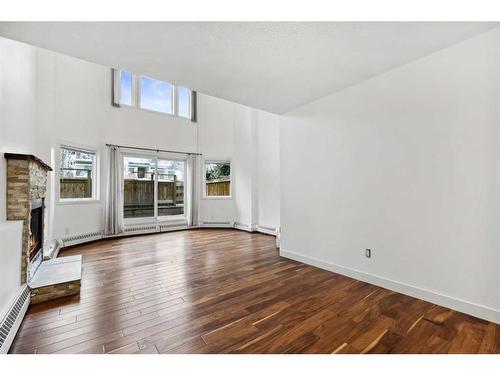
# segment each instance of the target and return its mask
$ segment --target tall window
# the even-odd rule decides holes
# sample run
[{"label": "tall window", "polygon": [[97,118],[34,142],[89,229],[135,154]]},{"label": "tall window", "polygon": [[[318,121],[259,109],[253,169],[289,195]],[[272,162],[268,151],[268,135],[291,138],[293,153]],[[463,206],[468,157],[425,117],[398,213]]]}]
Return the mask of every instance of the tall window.
[{"label": "tall window", "polygon": [[131,106],[133,105],[133,78],[131,73],[126,71],[120,71],[120,83],[121,87],[120,94],[120,104]]},{"label": "tall window", "polygon": [[155,160],[150,158],[128,157],[124,157],[124,218],[154,217],[155,205]]},{"label": "tall window", "polygon": [[114,88],[114,96],[113,100],[114,104],[129,106],[176,116],[196,121],[195,106],[195,101],[192,100],[194,93],[189,89],[185,87],[172,85],[173,84],[142,75],[141,76],[135,75],[130,72],[122,70],[113,70]]},{"label": "tall window", "polygon": [[92,152],[64,146],[60,147],[60,200],[71,199],[71,200],[80,199],[91,199],[95,198],[95,189],[96,185],[95,176],[96,153]]},{"label": "tall window", "polygon": [[184,192],[185,170],[185,160],[172,160],[163,158],[132,156],[124,156],[124,219],[154,220],[163,217],[184,215],[184,208],[185,196]]},{"label": "tall window", "polygon": [[178,116],[186,118],[191,118],[191,92],[189,89],[182,87],[177,87],[177,92],[178,112]]},{"label": "tall window", "polygon": [[205,161],[205,191],[204,193],[205,197],[231,197],[231,165],[229,161]]}]

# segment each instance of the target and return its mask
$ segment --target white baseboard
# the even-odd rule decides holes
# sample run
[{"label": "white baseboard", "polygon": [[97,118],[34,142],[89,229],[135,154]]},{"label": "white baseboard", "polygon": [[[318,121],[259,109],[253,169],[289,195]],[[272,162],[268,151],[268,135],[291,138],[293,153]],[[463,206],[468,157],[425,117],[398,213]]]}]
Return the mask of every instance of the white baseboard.
[{"label": "white baseboard", "polygon": [[391,290],[420,299],[486,320],[500,324],[500,311],[490,307],[467,301],[410,285],[343,266],[280,248],[280,256],[291,259],[320,268],[346,276],[372,284]]},{"label": "white baseboard", "polygon": [[234,224],[234,228],[236,229],[245,231],[250,232],[257,232],[274,236],[278,235],[277,234],[276,228],[266,227],[252,224],[248,224],[236,222]]},{"label": "white baseboard", "polygon": [[256,230],[254,225],[250,224],[241,223],[237,222],[234,222],[234,228],[240,230],[246,231],[249,232],[253,232]]},{"label": "white baseboard", "polygon": [[277,236],[277,232],[276,228],[266,227],[264,226],[256,225],[255,228],[256,231],[261,233],[270,235],[275,236]]}]

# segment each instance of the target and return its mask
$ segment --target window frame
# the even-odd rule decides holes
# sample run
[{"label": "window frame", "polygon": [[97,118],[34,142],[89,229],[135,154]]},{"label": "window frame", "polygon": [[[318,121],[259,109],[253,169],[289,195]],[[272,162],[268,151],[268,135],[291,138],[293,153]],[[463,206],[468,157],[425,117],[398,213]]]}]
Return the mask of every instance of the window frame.
[{"label": "window frame", "polygon": [[[212,158],[203,160],[202,181],[203,181],[202,188],[202,199],[207,200],[232,200],[234,192],[233,173],[234,173],[232,161],[230,158]],[[213,196],[207,195],[206,190],[206,186],[207,182],[206,177],[206,165],[211,163],[213,164],[217,163],[222,164],[229,164],[230,168],[230,173],[229,180],[230,184],[229,191],[230,194],[226,196]]]},{"label": "window frame", "polygon": [[[144,224],[159,223],[173,221],[187,220],[186,190],[184,190],[184,202],[183,204],[184,210],[183,214],[159,216],[158,213],[158,160],[169,160],[184,161],[184,166],[183,170],[184,178],[184,189],[186,188],[187,168],[187,156],[183,157],[178,155],[174,156],[172,154],[152,152],[122,152],[122,167],[124,167],[124,157],[132,157],[145,159],[148,158],[154,160],[155,167],[154,190],[153,215],[149,217],[127,218],[124,217],[124,222],[125,226],[129,226],[139,224]],[[123,172],[122,175],[122,187],[125,180]],[[123,210],[125,202],[123,202]]]},{"label": "window frame", "polygon": [[[100,156],[99,150],[70,142],[63,142],[58,142],[57,155],[57,175],[55,187],[56,188],[57,204],[63,205],[70,204],[75,204],[96,203],[100,202],[100,186],[99,182],[100,174],[99,172]],[[73,151],[89,153],[94,155],[92,166],[92,171],[91,175],[92,183],[92,196],[87,198],[61,198],[61,187],[60,183],[61,177],[61,155],[62,149]]]},{"label": "window frame", "polygon": [[[195,123],[197,123],[196,108],[196,97],[197,93],[191,89],[185,86],[177,85],[173,83],[165,81],[143,74],[137,74],[125,69],[112,69],[112,76],[113,80],[112,84],[113,88],[112,92],[113,100],[113,106],[120,108],[133,108],[144,111],[164,115],[172,116]],[[157,81],[171,85],[171,113],[159,111],[141,107],[141,93],[142,89],[141,81],[141,77]],[[123,103],[121,101],[121,76],[123,71],[130,73],[132,76],[132,93],[131,104]],[[187,89],[189,92],[188,98],[189,102],[189,117],[179,115],[179,98],[178,89],[180,88]]]}]

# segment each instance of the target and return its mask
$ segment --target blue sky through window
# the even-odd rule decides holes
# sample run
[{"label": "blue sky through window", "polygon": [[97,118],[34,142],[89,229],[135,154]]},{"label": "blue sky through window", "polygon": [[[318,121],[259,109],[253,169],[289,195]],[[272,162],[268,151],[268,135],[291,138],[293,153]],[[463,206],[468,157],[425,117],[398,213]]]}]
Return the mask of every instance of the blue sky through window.
[{"label": "blue sky through window", "polygon": [[121,71],[120,78],[121,87],[120,92],[120,103],[126,105],[132,105],[132,74],[129,72],[125,71]]},{"label": "blue sky through window", "polygon": [[166,113],[172,114],[172,86],[170,83],[164,82],[147,77],[142,76],[140,77],[141,83],[141,101],[140,106],[141,108]]},{"label": "blue sky through window", "polygon": [[189,118],[190,118],[190,100],[191,92],[189,89],[182,87],[178,87],[178,115],[182,117]]}]

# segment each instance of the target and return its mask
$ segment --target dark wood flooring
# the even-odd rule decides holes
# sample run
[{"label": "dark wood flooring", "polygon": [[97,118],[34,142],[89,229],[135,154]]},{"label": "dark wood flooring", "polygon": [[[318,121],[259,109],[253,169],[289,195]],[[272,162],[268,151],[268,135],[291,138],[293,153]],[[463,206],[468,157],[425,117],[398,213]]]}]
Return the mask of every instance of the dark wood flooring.
[{"label": "dark wood flooring", "polygon": [[202,229],[107,240],[80,246],[64,251],[61,256],[83,254],[83,274],[81,296],[66,298],[30,307],[11,349],[11,353],[500,353],[500,326],[445,308],[359,281],[280,257],[273,237],[233,230]]}]

